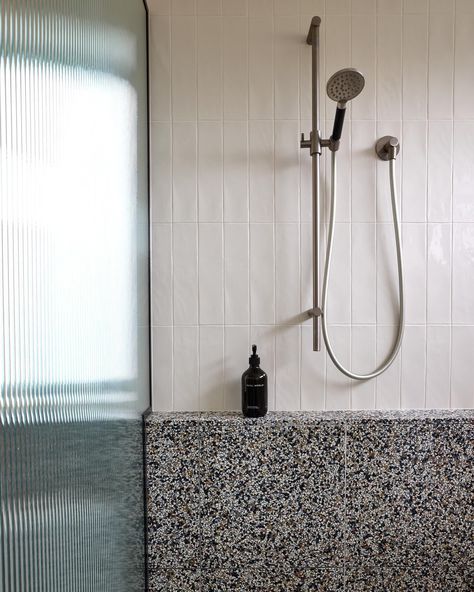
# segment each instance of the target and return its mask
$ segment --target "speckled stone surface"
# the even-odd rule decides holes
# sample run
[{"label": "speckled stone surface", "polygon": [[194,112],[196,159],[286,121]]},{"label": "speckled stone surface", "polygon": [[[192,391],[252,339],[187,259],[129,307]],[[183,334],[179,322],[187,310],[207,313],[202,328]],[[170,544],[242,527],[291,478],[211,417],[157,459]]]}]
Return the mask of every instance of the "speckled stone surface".
[{"label": "speckled stone surface", "polygon": [[263,419],[246,419],[235,413],[174,413],[152,414],[147,417],[147,458],[149,591],[283,592],[319,590],[323,591],[473,591],[473,503],[472,473],[474,412],[473,411],[270,413]]}]

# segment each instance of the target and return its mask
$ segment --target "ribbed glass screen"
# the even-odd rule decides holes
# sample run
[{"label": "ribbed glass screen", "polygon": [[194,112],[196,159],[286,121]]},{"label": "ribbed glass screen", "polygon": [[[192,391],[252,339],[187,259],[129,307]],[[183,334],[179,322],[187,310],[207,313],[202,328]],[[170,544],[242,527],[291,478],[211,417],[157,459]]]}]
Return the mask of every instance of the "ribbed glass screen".
[{"label": "ribbed glass screen", "polygon": [[0,272],[1,276],[0,349],[1,392],[0,397],[0,591],[9,592],[144,591],[144,550],[142,414],[149,404],[148,231],[146,39],[146,13],[142,0],[1,0],[0,27]]}]

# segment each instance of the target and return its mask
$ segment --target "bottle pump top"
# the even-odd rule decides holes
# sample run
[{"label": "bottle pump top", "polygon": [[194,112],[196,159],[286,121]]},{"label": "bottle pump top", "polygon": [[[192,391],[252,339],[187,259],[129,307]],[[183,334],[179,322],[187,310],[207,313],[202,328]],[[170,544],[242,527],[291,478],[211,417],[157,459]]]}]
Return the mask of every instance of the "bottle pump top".
[{"label": "bottle pump top", "polygon": [[252,345],[252,354],[249,358],[249,362],[251,367],[258,367],[260,364],[260,358],[257,354],[257,347],[254,343],[254,345]]}]

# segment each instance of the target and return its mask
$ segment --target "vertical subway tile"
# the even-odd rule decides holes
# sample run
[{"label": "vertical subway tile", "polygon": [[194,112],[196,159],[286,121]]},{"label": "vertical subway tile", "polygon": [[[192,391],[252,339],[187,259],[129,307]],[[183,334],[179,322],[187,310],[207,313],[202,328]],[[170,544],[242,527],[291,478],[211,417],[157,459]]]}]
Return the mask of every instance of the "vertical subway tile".
[{"label": "vertical subway tile", "polygon": [[170,15],[171,11],[171,0],[148,0],[147,5],[149,11],[151,15]]},{"label": "vertical subway tile", "polygon": [[329,16],[329,14],[350,14],[351,10],[351,0],[331,0],[330,2],[326,2],[326,12]]},{"label": "vertical subway tile", "polygon": [[173,304],[175,325],[193,325],[198,323],[198,272],[197,249],[197,226],[193,224],[173,224],[173,288],[174,300]]},{"label": "vertical subway tile", "polygon": [[195,15],[196,11],[196,0],[172,0],[171,4],[172,10],[172,15]]},{"label": "vertical subway tile", "polygon": [[364,74],[365,78],[365,85],[362,93],[353,101],[352,108],[352,119],[375,119],[376,113],[376,96],[375,92],[376,70],[376,20],[375,11],[371,14],[353,14],[351,21],[352,32],[351,33],[352,44],[351,49],[353,66]]},{"label": "vertical subway tile", "polygon": [[250,223],[250,264],[251,320],[251,324],[273,324],[275,321],[275,292],[274,288],[275,282],[275,262],[273,224],[268,224]]},{"label": "vertical subway tile", "polygon": [[182,327],[174,326],[174,334],[173,347],[174,351],[173,356],[175,361],[179,360],[181,362],[174,364],[173,382],[174,384],[174,411],[194,411],[199,410],[199,329],[197,326],[189,327],[190,326]]},{"label": "vertical subway tile", "polygon": [[197,149],[196,126],[194,123],[173,123],[173,130],[173,222],[194,222],[197,218]]},{"label": "vertical subway tile", "polygon": [[[351,330],[351,367],[352,371],[358,374],[366,374],[374,371],[376,367],[376,329],[375,325],[362,325],[360,326],[353,326]],[[370,380],[368,381],[353,381],[351,385],[351,409],[375,409],[376,385],[376,380]]]},{"label": "vertical subway tile", "polygon": [[277,330],[275,346],[276,353],[275,357],[276,363],[275,410],[291,410],[300,408],[300,326],[279,326]]},{"label": "vertical subway tile", "polygon": [[151,218],[153,222],[172,222],[171,171],[171,127],[170,123],[164,123],[153,122],[150,126],[150,166],[151,188]]},{"label": "vertical subway tile", "polygon": [[352,5],[352,14],[375,14],[376,12],[377,0],[353,0]]},{"label": "vertical subway tile", "polygon": [[273,16],[273,0],[257,0],[259,1],[249,0],[249,17],[266,17]]},{"label": "vertical subway tile", "polygon": [[201,326],[199,332],[199,398],[200,402],[199,406],[200,410],[205,411],[215,410],[218,411],[223,409],[224,399],[224,330],[223,326]]},{"label": "vertical subway tile", "polygon": [[249,338],[249,326],[233,326],[227,325],[224,329],[225,333],[224,356],[224,371],[225,375],[224,382],[224,410],[241,410],[241,375],[246,367],[246,363],[249,356],[250,347]]},{"label": "vertical subway tile", "polygon": [[[326,174],[328,195],[326,201],[326,215],[325,220],[329,222],[329,205],[331,169],[331,159],[334,154],[337,159],[336,163],[337,199],[336,222],[351,222],[351,211],[352,201],[351,192],[352,150],[351,125],[347,121],[348,125],[344,129],[344,136],[340,148],[337,152],[328,154],[326,150]],[[326,128],[332,132],[332,123]]]},{"label": "vertical subway tile", "polygon": [[407,324],[422,324],[426,323],[426,225],[422,224],[403,224],[402,229],[403,251],[404,258],[405,316]]},{"label": "vertical subway tile", "polygon": [[235,324],[249,324],[249,230],[247,224],[239,224],[229,223],[224,225],[225,244],[225,323],[230,325]]},{"label": "vertical subway tile", "polygon": [[222,14],[225,16],[247,16],[248,8],[248,0],[222,0]]},{"label": "vertical subway tile", "polygon": [[452,331],[452,367],[451,390],[451,408],[473,408],[474,404],[474,391],[472,383],[472,369],[474,365],[474,326],[453,326]]},{"label": "vertical subway tile", "polygon": [[407,325],[405,329],[401,352],[401,408],[416,408],[420,409],[425,407],[425,384],[426,362],[426,326],[411,326]]},{"label": "vertical subway tile", "polygon": [[197,33],[198,39],[198,113],[200,119],[222,119],[222,18],[214,16],[198,17],[198,29]]},{"label": "vertical subway tile", "polygon": [[255,222],[272,222],[274,218],[274,136],[273,121],[251,121],[249,127],[250,175],[250,219]]},{"label": "vertical subway tile", "polygon": [[329,323],[346,324],[351,323],[351,301],[350,297],[351,291],[351,229],[350,224],[344,223],[336,223],[334,233],[333,254],[329,287],[328,306],[325,312]]},{"label": "vertical subway tile", "polygon": [[376,219],[376,201],[377,197],[376,188],[376,157],[374,151],[376,132],[375,122],[371,121],[352,121],[351,172],[352,185],[351,188],[351,218],[353,222],[374,222]]},{"label": "vertical subway tile", "polygon": [[428,224],[427,230],[428,234],[427,241],[427,323],[432,324],[450,323],[451,319],[451,275],[452,245],[451,224]]},{"label": "vertical subway tile", "polygon": [[430,119],[451,119],[453,110],[453,86],[454,64],[454,14],[433,12],[431,9],[429,20],[429,65],[428,88],[428,111]]},{"label": "vertical subway tile", "polygon": [[[351,380],[341,373],[335,366],[331,360],[327,356],[326,367],[326,404],[325,408],[328,410],[350,409],[351,399]],[[350,368],[351,364],[350,356],[351,354],[351,328],[348,326],[331,326],[329,329],[329,336],[331,344],[336,356],[345,368]]]},{"label": "vertical subway tile", "polygon": [[169,327],[152,327],[152,405],[153,411],[173,411],[173,329],[170,325]]},{"label": "vertical subway tile", "polygon": [[474,122],[469,122],[465,121],[461,122],[455,121],[454,126],[453,184],[453,221],[460,222],[474,222]]},{"label": "vertical subway tile", "polygon": [[398,322],[399,308],[398,279],[396,259],[396,252],[393,225],[386,223],[382,224],[378,223],[376,229],[376,271],[377,294],[376,301],[377,319],[377,323],[382,324],[393,324]]},{"label": "vertical subway tile", "polygon": [[403,0],[403,10],[405,14],[426,14],[428,11],[429,0]]},{"label": "vertical subway tile", "polygon": [[457,13],[461,16],[466,13],[474,13],[474,7],[471,1],[472,0],[455,0],[456,2],[456,9]]},{"label": "vertical subway tile", "polygon": [[309,310],[313,307],[313,268],[312,245],[312,223],[302,223],[300,226],[300,242],[301,246],[300,251],[300,257],[301,303],[301,312]]},{"label": "vertical subway tile", "polygon": [[352,223],[351,275],[351,318],[353,323],[369,324],[376,322],[376,228],[374,224],[366,223]]},{"label": "vertical subway tile", "polygon": [[[172,48],[172,111],[174,121],[192,121],[196,119],[197,107],[196,72],[197,72],[196,53],[195,17],[189,16],[178,16],[172,18],[171,44]],[[174,8],[175,2],[172,3]]]},{"label": "vertical subway tile", "polygon": [[223,37],[224,41],[223,56],[224,61],[223,80],[224,119],[233,120],[247,120],[248,114],[248,21],[245,17],[228,16],[223,19]]},{"label": "vertical subway tile", "polygon": [[300,271],[299,250],[300,246],[299,239],[299,224],[295,223],[278,223],[275,229],[276,234],[275,241],[276,276],[276,289],[275,293],[276,299],[276,322],[280,324],[293,324],[297,323],[301,312],[300,305]]},{"label": "vertical subway tile", "polygon": [[453,228],[453,299],[452,303],[453,311],[452,317],[453,323],[464,324],[474,324],[474,223],[454,223]]},{"label": "vertical subway tile", "polygon": [[450,222],[452,214],[452,164],[453,158],[452,121],[430,121],[428,135],[428,220],[431,222]]},{"label": "vertical subway tile", "polygon": [[402,0],[377,0],[377,12],[380,14],[386,15],[401,14],[402,10]]},{"label": "vertical subway tile", "polygon": [[274,46],[274,68],[275,84],[274,93],[275,115],[275,119],[297,119],[299,115],[299,108],[298,106],[299,98],[298,94],[299,90],[298,80],[299,76],[299,20],[297,16],[291,17],[275,17]]},{"label": "vertical subway tile", "polygon": [[221,0],[197,0],[197,9],[196,11],[198,15],[213,16],[217,16],[221,15],[222,11],[222,4]]},{"label": "vertical subway tile", "polygon": [[248,145],[247,122],[224,122],[224,220],[227,222],[245,222],[249,220],[248,173]]},{"label": "vertical subway tile", "polygon": [[428,61],[428,18],[426,14],[405,13],[403,19],[403,75],[402,79],[403,119],[426,119],[427,113],[427,83]]},{"label": "vertical subway tile", "polygon": [[455,34],[455,65],[454,88],[454,115],[455,119],[472,119],[472,107],[474,100],[474,70],[472,66],[472,56],[474,52],[474,12],[460,12],[456,11]]},{"label": "vertical subway tile", "polygon": [[274,8],[275,16],[294,16],[299,14],[299,0],[274,0]]},{"label": "vertical subway tile", "polygon": [[402,32],[401,17],[397,14],[379,14],[377,18],[377,82],[376,86],[377,98],[377,118],[381,120],[399,120],[401,116],[402,61],[401,56],[401,44]]},{"label": "vertical subway tile", "polygon": [[298,121],[275,121],[275,222],[294,222],[299,221],[299,158],[298,131]]},{"label": "vertical subway tile", "polygon": [[450,371],[451,349],[451,328],[448,326],[433,326],[427,325],[427,345],[426,400],[426,408],[450,408]]},{"label": "vertical subway tile", "polygon": [[[325,13],[325,0],[300,0],[299,5],[300,14],[303,16],[311,16],[318,15],[322,17]],[[308,27],[309,29],[309,22]]]},{"label": "vertical subway tile", "polygon": [[200,324],[222,324],[224,319],[223,276],[223,249],[222,224],[203,223],[199,225],[199,318]]},{"label": "vertical subway tile", "polygon": [[[391,366],[382,374],[376,378],[376,409],[400,409],[400,353],[398,355]],[[382,326],[377,327],[377,360],[378,364],[383,362],[393,347],[395,341],[397,330],[397,326]]]},{"label": "vertical subway tile", "polygon": [[[274,79],[273,70],[273,24],[272,19],[264,18],[251,18],[249,21],[249,115],[251,119],[269,119],[273,118],[273,106],[274,102],[273,91],[273,83]],[[257,3],[252,2],[251,6]]]},{"label": "vertical subway tile", "polygon": [[326,359],[325,351],[313,352],[313,323],[311,319],[305,324],[301,326],[301,410],[324,410],[325,406]]},{"label": "vertical subway tile", "polygon": [[150,40],[149,49],[150,71],[150,113],[151,121],[169,121],[171,118],[171,83],[170,40],[170,19],[166,16],[150,16]]},{"label": "vertical subway tile", "polygon": [[430,0],[429,8],[431,13],[447,13],[452,14],[454,11],[454,7],[457,0]]},{"label": "vertical subway tile", "polygon": [[[312,159],[308,150],[302,150],[300,156],[300,218],[302,222],[310,222],[312,219]],[[301,124],[300,131],[305,133],[305,137],[308,138],[311,127],[311,121],[302,121]],[[321,182],[321,189],[322,195],[324,189]],[[321,161],[321,168],[322,170],[324,165]]]},{"label": "vertical subway tile", "polygon": [[152,290],[152,323],[154,326],[161,325],[166,325],[171,326],[173,322],[172,280],[172,231],[171,224],[153,224],[152,229],[152,249],[151,266],[152,282],[151,286]]},{"label": "vertical subway tile", "polygon": [[200,122],[198,128],[198,201],[199,221],[204,222],[215,222],[223,220],[223,167],[222,122]]},{"label": "vertical subway tile", "polygon": [[268,407],[270,411],[275,409],[275,326],[260,326],[252,325],[250,329],[251,333],[250,338],[250,344],[257,344],[259,355],[261,358],[261,366],[266,373],[268,378],[267,382],[268,394]]},{"label": "vertical subway tile", "polygon": [[402,191],[402,219],[406,222],[424,222],[426,218],[427,171],[427,126],[426,121],[405,121],[403,124],[403,148],[404,152],[403,156]]}]

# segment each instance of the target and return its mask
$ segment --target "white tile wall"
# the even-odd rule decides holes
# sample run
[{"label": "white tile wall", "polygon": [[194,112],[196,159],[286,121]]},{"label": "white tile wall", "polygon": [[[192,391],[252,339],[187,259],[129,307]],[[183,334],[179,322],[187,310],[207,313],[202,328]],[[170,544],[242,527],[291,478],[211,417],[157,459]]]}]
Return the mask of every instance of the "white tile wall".
[{"label": "white tile wall", "polygon": [[[152,234],[153,405],[156,410],[239,409],[241,373],[246,369],[250,344],[257,342],[268,377],[270,409],[352,409],[416,407],[474,407],[474,65],[474,2],[466,0],[150,0]],[[302,313],[311,306],[311,167],[308,152],[299,150],[299,132],[309,133],[311,116],[310,49],[304,42],[310,20],[317,13],[323,18],[321,33],[322,81],[341,66],[359,67],[366,76],[365,92],[350,105],[339,162],[339,205],[329,311],[332,342],[342,361],[358,372],[369,371],[387,355],[395,336],[397,311],[396,272],[387,165],[375,159],[372,148],[379,135],[399,135],[402,148],[398,171],[406,279],[406,331],[401,354],[385,375],[365,383],[349,381],[337,371],[325,352],[312,353],[312,329]],[[320,113],[328,134],[335,104],[325,99]],[[327,178],[328,159],[324,156],[322,168]]]}]

